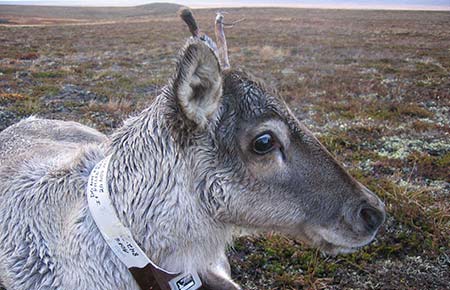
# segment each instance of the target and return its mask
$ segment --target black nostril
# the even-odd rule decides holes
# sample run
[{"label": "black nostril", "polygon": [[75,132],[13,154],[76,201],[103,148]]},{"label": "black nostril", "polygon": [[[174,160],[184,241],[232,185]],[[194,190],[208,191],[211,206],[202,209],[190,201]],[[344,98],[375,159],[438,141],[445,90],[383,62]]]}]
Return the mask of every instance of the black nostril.
[{"label": "black nostril", "polygon": [[359,214],[361,218],[364,222],[365,226],[368,231],[374,231],[383,223],[384,219],[384,214],[379,210],[375,208],[369,206],[366,206],[362,207]]}]

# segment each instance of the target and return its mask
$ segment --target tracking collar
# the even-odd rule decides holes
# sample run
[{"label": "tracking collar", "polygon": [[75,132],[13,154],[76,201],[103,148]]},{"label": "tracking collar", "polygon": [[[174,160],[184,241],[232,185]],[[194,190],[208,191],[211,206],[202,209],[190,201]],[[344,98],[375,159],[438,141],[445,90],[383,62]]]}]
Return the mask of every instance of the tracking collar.
[{"label": "tracking collar", "polygon": [[87,188],[87,195],[89,210],[94,220],[104,239],[114,253],[129,270],[139,286],[143,290],[194,290],[199,289],[202,285],[201,281],[197,273],[178,273],[170,272],[161,268],[149,259],[133,238],[130,230],[123,225],[119,219],[110,198],[109,189],[107,181],[107,171],[111,158],[111,154],[98,163],[94,168],[89,176]]}]

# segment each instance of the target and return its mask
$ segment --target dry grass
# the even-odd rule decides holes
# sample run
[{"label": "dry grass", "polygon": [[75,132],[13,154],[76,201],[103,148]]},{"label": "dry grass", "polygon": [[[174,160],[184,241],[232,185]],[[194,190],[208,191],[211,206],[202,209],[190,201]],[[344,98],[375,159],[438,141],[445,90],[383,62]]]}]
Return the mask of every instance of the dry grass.
[{"label": "dry grass", "polygon": [[260,49],[259,54],[262,60],[265,61],[270,61],[270,60],[278,58],[279,59],[284,57],[288,54],[281,48],[275,48],[271,46],[267,45],[265,45]]}]

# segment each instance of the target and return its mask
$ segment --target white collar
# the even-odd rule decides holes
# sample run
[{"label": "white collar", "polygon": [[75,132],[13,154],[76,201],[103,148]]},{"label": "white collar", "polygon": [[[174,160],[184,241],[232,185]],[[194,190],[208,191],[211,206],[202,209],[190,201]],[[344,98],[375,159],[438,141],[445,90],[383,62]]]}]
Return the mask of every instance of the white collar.
[{"label": "white collar", "polygon": [[[114,253],[129,269],[134,267],[143,268],[149,264],[158,270],[168,274],[178,276],[169,282],[171,289],[178,290],[194,290],[201,287],[201,282],[197,273],[182,274],[171,272],[161,268],[151,261],[135,241],[129,229],[125,227],[119,219],[110,197],[107,179],[107,170],[111,160],[111,154],[99,162],[94,168],[90,174],[87,186],[87,195],[89,210],[96,224],[104,239]],[[181,285],[178,283],[189,275],[193,278],[189,285]]]}]

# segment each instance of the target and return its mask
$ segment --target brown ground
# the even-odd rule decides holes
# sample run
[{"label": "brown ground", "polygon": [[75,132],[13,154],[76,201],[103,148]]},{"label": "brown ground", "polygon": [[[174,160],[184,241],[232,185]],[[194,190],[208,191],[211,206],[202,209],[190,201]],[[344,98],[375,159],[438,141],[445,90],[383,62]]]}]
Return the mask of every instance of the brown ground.
[{"label": "brown ground", "polygon": [[[245,17],[245,21],[227,31],[232,65],[246,69],[280,91],[298,116],[357,178],[385,200],[389,213],[388,220],[373,244],[354,254],[335,257],[326,257],[287,238],[274,235],[239,239],[230,253],[234,277],[248,289],[447,289],[450,284],[450,197],[450,113],[450,12],[359,11],[296,9],[228,9],[227,21]],[[160,91],[174,68],[174,58],[189,34],[174,13],[110,18],[77,17],[76,24],[53,19],[23,20],[39,26],[6,25],[0,26],[0,130],[29,115],[79,121],[109,133],[120,124],[123,118],[147,106]],[[200,23],[211,36],[213,10],[196,11]],[[42,17],[27,10],[27,16]],[[45,21],[52,25],[40,25]]]}]

